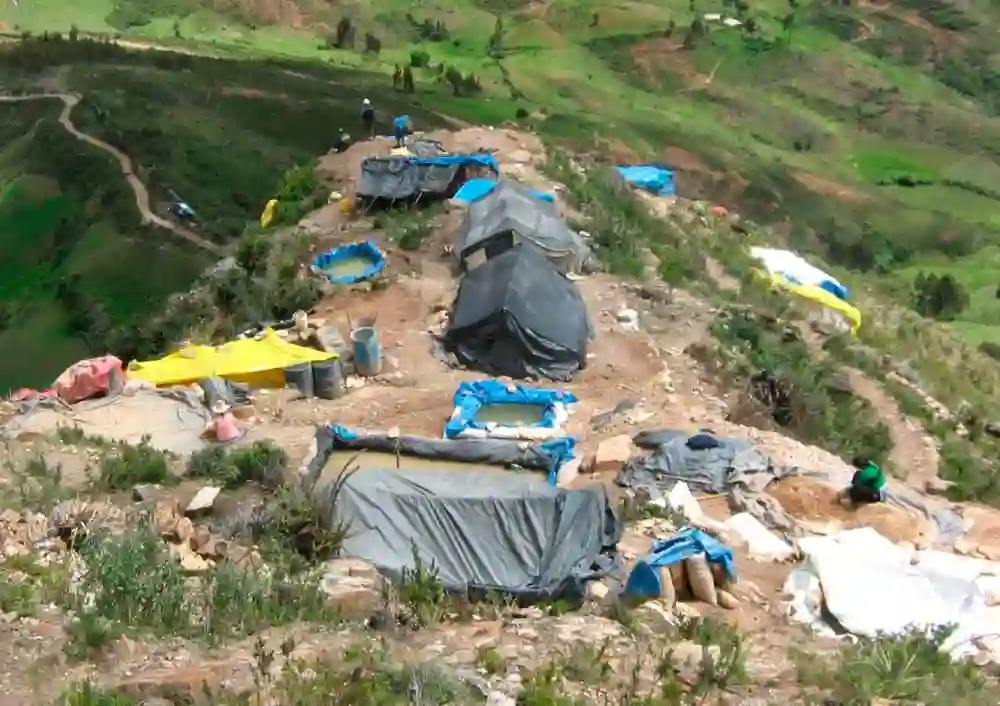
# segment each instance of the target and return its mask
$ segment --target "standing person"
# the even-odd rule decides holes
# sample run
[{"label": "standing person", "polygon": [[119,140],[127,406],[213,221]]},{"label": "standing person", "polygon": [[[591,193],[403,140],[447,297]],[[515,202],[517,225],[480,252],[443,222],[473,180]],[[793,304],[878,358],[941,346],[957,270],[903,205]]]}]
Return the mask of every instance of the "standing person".
[{"label": "standing person", "polygon": [[396,142],[396,147],[401,148],[405,146],[406,137],[410,128],[408,116],[402,115],[404,116],[396,116],[393,121],[394,129],[394,135]]},{"label": "standing person", "polygon": [[857,469],[852,478],[850,486],[842,492],[842,497],[846,496],[855,507],[867,504],[882,502],[887,498],[887,480],[883,471],[873,462],[866,458],[858,456],[852,460],[852,465]]},{"label": "standing person", "polygon": [[362,107],[361,116],[365,132],[369,139],[375,139],[375,110],[371,102],[368,98],[364,98]]}]

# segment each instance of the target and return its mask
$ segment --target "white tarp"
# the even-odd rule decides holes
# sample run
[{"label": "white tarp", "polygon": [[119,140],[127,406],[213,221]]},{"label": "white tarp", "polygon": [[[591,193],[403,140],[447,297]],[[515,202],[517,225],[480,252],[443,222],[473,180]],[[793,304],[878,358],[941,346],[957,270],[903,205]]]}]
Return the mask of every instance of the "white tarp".
[{"label": "white tarp", "polygon": [[832,276],[809,263],[800,256],[790,251],[759,247],[752,247],[749,252],[753,258],[761,262],[772,275],[779,275],[794,283],[809,286],[815,286],[827,290],[843,299],[847,299],[848,289]]},{"label": "white tarp", "polygon": [[983,648],[997,654],[992,643],[1000,633],[1000,608],[993,607],[999,566],[989,562],[935,552],[912,552],[895,545],[871,528],[862,528],[824,537],[805,537],[797,543],[807,562],[785,588],[792,594],[792,606],[810,602],[797,594],[808,582],[803,581],[802,569],[809,571],[818,578],[826,608],[847,631],[855,635],[873,637],[883,634],[900,634],[913,629],[926,629],[953,624],[956,629],[944,646],[955,657],[973,655]]}]

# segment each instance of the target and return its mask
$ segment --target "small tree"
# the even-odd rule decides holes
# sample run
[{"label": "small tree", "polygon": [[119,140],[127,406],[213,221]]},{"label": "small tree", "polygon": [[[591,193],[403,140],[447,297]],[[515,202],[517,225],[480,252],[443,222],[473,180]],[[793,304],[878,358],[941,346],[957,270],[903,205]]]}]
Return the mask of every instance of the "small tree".
[{"label": "small tree", "polygon": [[488,56],[495,59],[503,58],[505,53],[504,42],[505,31],[502,16],[497,15],[493,32],[490,37],[487,50]]},{"label": "small tree", "polygon": [[444,73],[445,80],[450,84],[453,90],[453,95],[458,96],[462,95],[462,91],[464,79],[461,73],[453,67],[449,66]]},{"label": "small tree", "polygon": [[403,70],[402,78],[403,90],[408,93],[413,93],[415,90],[415,86],[413,74],[410,66],[405,66]]},{"label": "small tree", "polygon": [[911,296],[913,308],[923,316],[947,321],[952,320],[968,306],[969,300],[968,294],[964,287],[948,273],[942,276],[920,272],[915,279]]}]

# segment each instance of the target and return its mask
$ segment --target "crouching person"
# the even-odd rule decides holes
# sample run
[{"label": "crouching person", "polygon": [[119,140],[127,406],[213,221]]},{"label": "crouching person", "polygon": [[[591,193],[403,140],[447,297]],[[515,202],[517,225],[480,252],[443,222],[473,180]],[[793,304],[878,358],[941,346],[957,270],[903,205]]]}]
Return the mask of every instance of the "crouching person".
[{"label": "crouching person", "polygon": [[858,507],[863,505],[885,501],[887,497],[887,480],[885,474],[875,463],[864,457],[854,457],[852,465],[857,469],[852,478],[850,486],[842,492],[841,499],[849,500],[851,505]]}]

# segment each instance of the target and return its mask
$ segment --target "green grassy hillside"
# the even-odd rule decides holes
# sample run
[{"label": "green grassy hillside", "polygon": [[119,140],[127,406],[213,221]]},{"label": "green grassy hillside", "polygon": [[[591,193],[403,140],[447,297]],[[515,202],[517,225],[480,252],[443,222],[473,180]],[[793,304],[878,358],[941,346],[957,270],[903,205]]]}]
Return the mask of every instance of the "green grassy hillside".
[{"label": "green grassy hillside", "polygon": [[[71,90],[84,96],[70,116],[77,128],[128,153],[136,173],[149,188],[153,209],[165,217],[171,188],[194,207],[200,218],[199,235],[222,245],[231,244],[274,193],[284,173],[326,151],[338,125],[355,125],[365,79],[352,72],[349,86],[341,85],[343,72],[311,67],[263,61],[241,61],[123,49],[98,43],[49,39],[8,46],[0,58],[0,77],[10,91]],[[105,152],[74,138],[56,121],[63,103],[55,99],[0,104],[0,268],[0,389],[46,385],[68,364],[89,352],[126,354],[135,348],[132,332],[161,310],[169,294],[187,289],[215,258],[163,229],[142,225],[134,197],[117,163]],[[384,86],[371,86],[371,94],[381,105],[390,106],[396,96],[382,97]],[[401,105],[425,123],[430,119],[419,108]]]},{"label": "green grassy hillside", "polygon": [[[1000,165],[1000,71],[993,39],[1000,24],[1000,6],[985,1],[899,0],[878,4],[823,0],[643,0],[622,5],[588,0],[430,0],[420,3],[292,0],[204,2],[200,0],[90,0],[62,13],[62,0],[7,5],[0,17],[13,32],[64,29],[118,34],[130,40],[185,44],[247,56],[286,56],[365,71],[366,80],[389,84],[393,65],[416,64],[417,98],[430,108],[484,122],[531,114],[547,116],[530,122],[542,132],[621,159],[664,161],[678,167],[681,191],[738,208],[743,214],[782,225],[793,246],[815,251],[851,270],[876,273],[885,292],[904,297],[919,270],[949,270],[970,290],[970,306],[958,316],[958,325],[974,340],[1000,340],[993,283],[978,252],[1000,239]],[[477,101],[449,98],[435,80],[448,67],[476,75],[484,91]],[[231,96],[234,129],[273,135],[235,104],[259,99]],[[175,178],[201,184],[161,152],[154,155]],[[129,143],[158,116],[146,114],[142,125],[123,126],[120,139]],[[175,99],[205,111],[204,99],[177,91]],[[123,79],[113,88],[125,97],[137,89]],[[740,25],[704,19],[713,12]],[[273,125],[280,131],[289,119],[275,115]],[[186,169],[205,171],[195,160]],[[292,111],[307,123],[306,110]]]}]

